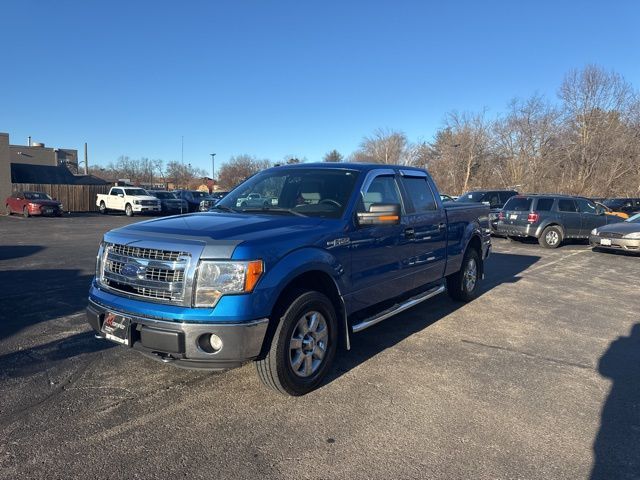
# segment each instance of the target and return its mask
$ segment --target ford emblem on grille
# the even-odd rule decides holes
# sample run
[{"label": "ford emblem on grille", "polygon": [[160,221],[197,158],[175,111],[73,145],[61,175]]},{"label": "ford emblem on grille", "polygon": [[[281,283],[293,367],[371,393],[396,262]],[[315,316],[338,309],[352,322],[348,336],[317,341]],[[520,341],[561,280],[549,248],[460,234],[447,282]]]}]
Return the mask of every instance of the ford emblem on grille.
[{"label": "ford emblem on grille", "polygon": [[131,277],[140,277],[144,278],[146,268],[136,263],[126,263],[121,269],[120,274],[124,276]]}]

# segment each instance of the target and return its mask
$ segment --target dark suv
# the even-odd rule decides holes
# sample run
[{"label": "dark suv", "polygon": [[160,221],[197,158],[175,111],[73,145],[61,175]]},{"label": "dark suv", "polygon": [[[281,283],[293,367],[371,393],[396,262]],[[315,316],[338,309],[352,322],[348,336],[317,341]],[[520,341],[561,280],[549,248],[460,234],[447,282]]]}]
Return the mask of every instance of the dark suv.
[{"label": "dark suv", "polygon": [[611,198],[603,201],[602,203],[609,208],[615,211],[622,212],[631,215],[635,213],[640,212],[640,198]]},{"label": "dark suv", "polygon": [[489,216],[492,234],[497,234],[497,225],[499,213],[510,198],[518,194],[518,192],[513,190],[476,190],[474,191],[469,191],[458,197],[457,202],[476,203],[482,203],[488,205],[490,209],[490,216]]},{"label": "dark suv", "polygon": [[537,238],[541,246],[548,248],[557,248],[566,239],[588,239],[592,229],[608,224],[620,222],[622,218],[605,214],[604,210],[587,198],[559,195],[531,195],[523,196],[517,195],[508,200],[499,216],[497,227],[499,234],[515,238],[532,237]]}]

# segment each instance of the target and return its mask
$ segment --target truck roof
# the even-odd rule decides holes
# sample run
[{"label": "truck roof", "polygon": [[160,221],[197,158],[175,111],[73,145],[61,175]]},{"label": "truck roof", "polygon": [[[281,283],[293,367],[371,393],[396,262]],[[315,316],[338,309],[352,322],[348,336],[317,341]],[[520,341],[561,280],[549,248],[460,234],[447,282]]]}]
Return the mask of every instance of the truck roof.
[{"label": "truck roof", "polygon": [[311,163],[285,164],[271,168],[293,168],[297,169],[316,168],[339,169],[345,169],[361,171],[368,171],[376,169],[387,168],[408,170],[425,171],[424,169],[418,167],[410,166],[386,164],[374,163],[348,162],[315,162]]}]

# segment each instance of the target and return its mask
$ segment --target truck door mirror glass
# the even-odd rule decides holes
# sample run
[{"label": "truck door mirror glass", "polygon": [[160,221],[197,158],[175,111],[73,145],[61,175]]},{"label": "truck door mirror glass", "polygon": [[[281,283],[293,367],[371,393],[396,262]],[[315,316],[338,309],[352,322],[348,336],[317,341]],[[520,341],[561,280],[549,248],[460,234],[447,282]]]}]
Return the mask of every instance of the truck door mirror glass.
[{"label": "truck door mirror glass", "polygon": [[121,198],[125,197],[124,196],[124,194],[122,193],[118,193],[117,196]]},{"label": "truck door mirror glass", "polygon": [[400,213],[401,209],[399,204],[389,204],[375,203],[370,206],[368,212],[357,212],[357,221],[359,226],[376,225],[396,225],[400,223]]}]

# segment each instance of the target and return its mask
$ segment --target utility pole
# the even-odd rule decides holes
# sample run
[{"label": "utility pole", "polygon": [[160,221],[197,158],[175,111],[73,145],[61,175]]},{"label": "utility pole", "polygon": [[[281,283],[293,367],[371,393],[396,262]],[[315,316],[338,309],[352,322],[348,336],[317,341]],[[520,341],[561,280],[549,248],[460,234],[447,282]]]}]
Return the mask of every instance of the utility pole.
[{"label": "utility pole", "polygon": [[211,153],[212,163],[212,190],[215,190],[215,157],[216,153]]},{"label": "utility pole", "polygon": [[85,142],[84,145],[84,171],[85,175],[88,175],[88,149],[87,142]]}]

